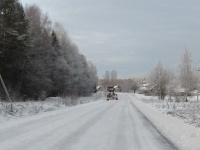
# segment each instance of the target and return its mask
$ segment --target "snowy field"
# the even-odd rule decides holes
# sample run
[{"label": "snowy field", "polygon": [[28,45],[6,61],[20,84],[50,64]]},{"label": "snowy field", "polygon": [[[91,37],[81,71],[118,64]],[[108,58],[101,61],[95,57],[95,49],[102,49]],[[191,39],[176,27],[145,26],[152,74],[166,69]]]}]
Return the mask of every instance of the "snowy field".
[{"label": "snowy field", "polygon": [[[173,116],[178,117],[182,119],[187,123],[193,125],[197,127],[200,127],[200,101],[198,101],[196,96],[190,97],[188,97],[188,102],[179,102],[169,101],[169,99],[167,96],[164,101],[162,100],[158,100],[158,97],[152,96],[146,96],[142,94],[136,94],[135,97],[142,101],[146,103],[148,103],[152,106],[156,108],[160,111],[165,114],[169,114]],[[182,97],[180,97],[180,99],[185,99]]]},{"label": "snowy field", "polygon": [[11,109],[11,105],[10,103],[2,102],[0,104],[0,124],[7,121],[19,118],[24,118],[30,116],[31,116],[45,112],[47,112],[62,109],[69,107],[77,106],[78,105],[95,101],[102,99],[103,96],[104,98],[104,93],[100,92],[94,94],[90,97],[72,98],[68,97],[66,98],[56,97],[52,97],[48,98],[44,101],[30,101],[32,100],[25,102],[13,102],[12,105],[12,111]]}]

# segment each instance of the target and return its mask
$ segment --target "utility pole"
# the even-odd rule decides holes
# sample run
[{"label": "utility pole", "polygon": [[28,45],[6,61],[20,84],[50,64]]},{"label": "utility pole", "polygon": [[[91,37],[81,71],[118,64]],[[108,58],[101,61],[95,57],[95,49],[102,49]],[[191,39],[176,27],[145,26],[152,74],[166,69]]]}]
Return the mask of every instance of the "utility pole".
[{"label": "utility pole", "polygon": [[[198,88],[197,93],[197,102],[199,99],[199,88],[200,88],[198,83],[198,87],[197,85]],[[198,72],[198,77],[199,75],[200,70],[199,66],[197,70]]]},{"label": "utility pole", "polygon": [[6,87],[2,78],[1,73],[0,76],[0,81],[7,96],[9,101],[10,101],[10,102],[12,106],[12,101]]}]

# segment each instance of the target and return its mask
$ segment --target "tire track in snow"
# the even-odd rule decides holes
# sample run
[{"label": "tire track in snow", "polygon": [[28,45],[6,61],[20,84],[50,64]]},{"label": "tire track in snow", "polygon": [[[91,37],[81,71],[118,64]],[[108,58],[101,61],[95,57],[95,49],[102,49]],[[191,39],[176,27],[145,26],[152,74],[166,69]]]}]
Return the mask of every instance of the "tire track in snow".
[{"label": "tire track in snow", "polygon": [[[72,150],[117,150],[116,147],[119,147],[121,143],[120,141],[121,133],[123,136],[123,132],[121,130],[121,123],[124,125],[122,125],[123,127],[126,123],[127,122],[122,123],[121,117],[124,117],[123,113],[122,113],[124,109],[122,107],[124,103],[120,98],[119,102],[117,102],[116,106],[107,113],[104,117],[99,120],[84,133],[75,145],[73,145]],[[112,106],[117,101],[109,101],[108,104],[113,102]],[[127,150],[125,147],[123,150]],[[125,142],[126,144],[126,140],[124,140]]]},{"label": "tire track in snow", "polygon": [[129,127],[129,123],[127,113],[127,109],[128,111],[127,106],[128,108],[127,103],[127,99],[123,97],[124,98],[119,98],[121,99],[120,101],[120,103],[121,101],[120,106],[118,114],[118,119],[116,131],[115,130],[116,137],[114,137],[114,142],[112,148],[114,150],[125,150],[130,149],[128,145],[129,144],[128,141],[129,141],[128,138],[129,138],[127,132],[127,131]]},{"label": "tire track in snow", "polygon": [[[67,117],[68,115],[73,114],[76,110],[77,112],[77,109],[73,109],[65,112],[62,112],[59,116],[58,114],[54,115],[47,116],[43,118],[39,118],[41,119],[26,122],[26,123],[14,126],[7,129],[0,129],[0,135],[4,135],[2,136],[0,136],[0,142],[2,142],[8,139],[11,140],[9,139],[13,138],[13,135],[14,134],[16,134],[14,135],[20,136],[20,135],[31,131],[32,127],[34,126],[35,130],[36,129],[40,128],[44,126],[44,121],[47,124],[52,124],[50,123],[56,122],[62,119],[63,118]],[[89,108],[83,107],[82,107],[80,108],[79,107],[79,112],[80,110],[84,110]],[[8,134],[11,132],[13,133],[13,134]],[[104,105],[103,103],[102,105]],[[93,111],[92,109],[91,111]],[[94,109],[95,111],[95,108]]]},{"label": "tire track in snow", "polygon": [[135,119],[132,115],[132,112],[131,114],[132,107],[130,107],[130,101],[127,94],[120,94],[122,101],[121,99],[122,104],[121,106],[121,110],[119,114],[119,122],[117,130],[118,131],[117,135],[115,139],[115,142],[112,149],[115,150],[144,150],[141,146],[141,142],[139,137],[138,130],[140,130]]},{"label": "tire track in snow", "polygon": [[[83,126],[88,119],[95,118],[99,114],[99,110],[101,112],[106,112],[106,109],[110,109],[114,105],[107,105],[107,104],[106,100],[102,105],[97,105],[96,107],[92,107],[92,109],[89,107],[85,108],[88,109],[87,113],[80,113],[83,111],[79,110],[78,113],[77,111],[78,117],[73,117],[72,115],[70,119],[69,120],[66,115],[66,118],[61,118],[61,120],[53,122],[53,125],[50,125],[52,129],[48,129],[46,124],[44,124],[44,127],[37,129],[31,131],[20,136],[17,136],[14,138],[5,142],[6,143],[0,143],[0,147],[6,147],[5,150],[14,150],[12,149],[19,150],[49,150],[55,145],[60,145],[60,142],[67,137],[72,134],[73,134]],[[55,147],[51,149],[54,150],[59,148]],[[101,109],[105,107],[107,108],[103,109]]]},{"label": "tire track in snow", "polygon": [[84,134],[85,133],[86,133],[89,128],[94,125],[99,121],[110,111],[115,107],[118,102],[118,100],[114,105],[112,104],[111,106],[111,104],[107,107],[99,112],[89,120],[86,122],[80,127],[72,133],[63,139],[57,144],[51,147],[50,149],[55,150],[55,149],[64,150],[69,150],[73,149],[73,145],[76,145]]}]

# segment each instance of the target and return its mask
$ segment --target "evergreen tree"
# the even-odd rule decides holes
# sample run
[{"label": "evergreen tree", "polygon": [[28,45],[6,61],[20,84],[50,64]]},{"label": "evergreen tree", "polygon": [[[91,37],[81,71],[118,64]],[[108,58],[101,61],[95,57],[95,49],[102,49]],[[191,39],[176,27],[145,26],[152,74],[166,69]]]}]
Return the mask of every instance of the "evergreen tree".
[{"label": "evergreen tree", "polygon": [[16,91],[28,98],[38,99],[42,96],[75,96],[88,95],[93,92],[93,88],[96,83],[96,72],[93,66],[88,64],[85,57],[79,53],[78,47],[71,41],[66,32],[61,26],[55,28],[55,32],[51,27],[51,22],[48,17],[41,12],[40,8],[35,5],[25,8],[26,17],[22,5],[16,0],[0,0],[0,72],[9,87],[12,87],[12,93]]},{"label": "evergreen tree", "polygon": [[56,66],[60,66],[60,61],[58,61],[62,58],[60,57],[61,55],[60,50],[61,48],[56,34],[53,29],[51,36],[52,40],[52,45],[53,49],[51,57],[52,61],[52,66],[50,66],[54,69],[51,69],[51,73],[50,78],[52,82],[53,87],[50,95],[53,96],[55,96],[62,95],[63,91],[63,86],[64,86],[63,84],[64,80],[62,80],[65,75],[65,70],[63,68],[59,68]]},{"label": "evergreen tree", "polygon": [[8,85],[9,83],[13,89],[14,88],[19,91],[25,66],[25,61],[27,61],[27,58],[26,53],[29,46],[28,45],[28,36],[27,31],[28,27],[28,23],[25,17],[24,11],[22,5],[17,1],[19,0],[3,0],[1,3],[0,8],[0,12],[1,30],[0,34],[1,38],[0,47],[0,72]]},{"label": "evergreen tree", "polygon": [[52,46],[54,47],[56,55],[59,56],[61,56],[61,52],[60,51],[61,47],[56,34],[53,29],[51,36],[52,36]]}]

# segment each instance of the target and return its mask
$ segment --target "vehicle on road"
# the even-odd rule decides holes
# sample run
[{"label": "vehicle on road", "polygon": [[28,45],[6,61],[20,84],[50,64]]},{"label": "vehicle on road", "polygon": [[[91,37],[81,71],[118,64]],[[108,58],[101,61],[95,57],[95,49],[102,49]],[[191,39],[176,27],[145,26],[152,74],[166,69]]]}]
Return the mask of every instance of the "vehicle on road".
[{"label": "vehicle on road", "polygon": [[115,92],[115,88],[116,90],[115,86],[108,86],[107,89],[108,93],[107,96],[107,100],[118,100],[118,96]]}]

